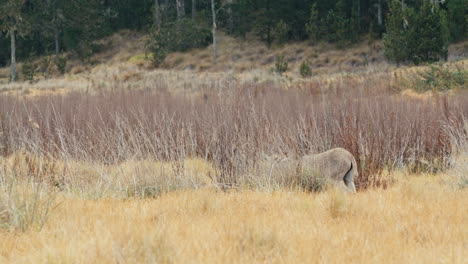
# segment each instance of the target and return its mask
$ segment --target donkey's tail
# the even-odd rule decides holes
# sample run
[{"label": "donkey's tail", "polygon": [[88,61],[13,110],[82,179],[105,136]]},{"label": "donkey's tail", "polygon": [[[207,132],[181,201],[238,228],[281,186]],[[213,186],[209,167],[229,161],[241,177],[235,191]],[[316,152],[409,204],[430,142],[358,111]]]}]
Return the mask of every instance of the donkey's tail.
[{"label": "donkey's tail", "polygon": [[356,192],[356,189],[354,184],[353,169],[353,162],[351,162],[351,164],[350,168],[345,175],[343,179],[343,180],[345,184],[352,192]]}]

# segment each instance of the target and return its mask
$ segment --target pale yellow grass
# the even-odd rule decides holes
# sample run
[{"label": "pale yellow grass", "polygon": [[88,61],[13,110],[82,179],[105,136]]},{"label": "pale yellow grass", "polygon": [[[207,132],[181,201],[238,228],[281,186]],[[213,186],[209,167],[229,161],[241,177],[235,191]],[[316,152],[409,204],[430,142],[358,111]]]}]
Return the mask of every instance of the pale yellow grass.
[{"label": "pale yellow grass", "polygon": [[32,230],[22,233],[0,231],[0,263],[7,263],[465,263],[468,256],[468,189],[454,189],[442,183],[439,177],[426,177],[413,177],[402,179],[388,190],[372,190],[354,195],[347,195],[333,190],[320,194],[309,194],[297,192],[263,192],[241,191],[226,193],[207,190],[172,192],[155,199],[139,200],[101,200],[93,201],[62,197],[62,203],[53,213],[42,231]]},{"label": "pale yellow grass", "polygon": [[166,162],[147,159],[143,160],[129,160],[116,164],[108,165],[97,163],[73,160],[59,160],[22,151],[18,151],[7,157],[0,157],[0,186],[3,180],[11,177],[21,180],[30,179],[56,187],[62,191],[88,199],[143,197],[154,197],[166,192],[182,189],[196,189],[204,187],[208,188],[214,186],[216,182],[216,168],[210,163],[200,158],[188,158],[179,162]]}]

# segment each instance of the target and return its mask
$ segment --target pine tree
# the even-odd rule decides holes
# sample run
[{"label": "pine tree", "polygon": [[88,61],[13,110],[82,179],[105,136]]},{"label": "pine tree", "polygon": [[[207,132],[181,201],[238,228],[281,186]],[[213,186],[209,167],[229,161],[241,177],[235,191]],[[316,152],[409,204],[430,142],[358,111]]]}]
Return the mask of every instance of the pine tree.
[{"label": "pine tree", "polygon": [[443,58],[447,59],[448,49],[448,42],[449,34],[445,11],[441,9],[438,2],[433,2],[430,0],[425,0],[418,11],[406,6],[401,1],[393,0],[390,7],[390,14],[387,20],[387,32],[384,36],[385,54],[389,59],[394,61],[398,64],[404,62],[412,62],[416,64],[427,62],[433,62]]},{"label": "pine tree", "polygon": [[64,25],[63,33],[64,35],[64,43],[67,48],[76,51],[76,54],[82,59],[88,59],[93,52],[92,41],[105,34],[106,30],[106,13],[102,6],[98,1],[90,0],[69,0],[66,6],[63,7]]},{"label": "pine tree", "polygon": [[435,62],[442,58],[447,59],[449,34],[445,11],[441,9],[438,3],[429,0],[425,0],[419,11],[414,13],[409,29],[409,33],[407,37],[407,45],[410,51],[410,60],[416,64],[424,62]]},{"label": "pine tree", "polygon": [[10,38],[11,64],[11,80],[12,82],[16,81],[17,77],[16,58],[16,40],[18,35],[23,36],[30,32],[30,23],[27,11],[25,7],[25,1],[19,0],[6,0],[0,4],[0,30],[8,33]]},{"label": "pine tree", "polygon": [[448,14],[447,15],[449,23],[450,39],[453,42],[463,40],[467,38],[468,14],[468,0],[448,0],[447,3]]},{"label": "pine tree", "polygon": [[408,13],[408,8],[401,2],[397,0],[392,0],[390,4],[390,13],[388,17],[386,22],[386,26],[387,32],[384,34],[383,39],[385,49],[384,51],[387,58],[399,64],[407,60],[408,55],[407,44],[407,33],[408,21],[405,15],[405,9]]},{"label": "pine tree", "polygon": [[54,46],[55,54],[59,55],[61,49],[60,40],[60,35],[62,31],[63,26],[66,21],[63,12],[64,7],[69,3],[62,0],[48,0],[44,1],[37,1],[37,12],[35,12],[34,23],[35,31],[40,32],[41,36],[46,39],[53,38],[54,42]]},{"label": "pine tree", "polygon": [[320,32],[319,15],[317,7],[317,3],[314,3],[311,7],[309,20],[305,27],[306,27],[306,31],[308,35],[310,40],[314,42],[318,41],[320,38]]},{"label": "pine tree", "polygon": [[325,29],[324,34],[326,40],[330,42],[336,42],[339,46],[343,46],[349,39],[350,33],[350,20],[346,17],[345,0],[338,0],[334,8],[330,10],[325,18],[325,20],[321,23],[323,28]]},{"label": "pine tree", "polygon": [[184,0],[176,0],[177,19],[179,20],[183,18],[185,15],[185,5]]}]

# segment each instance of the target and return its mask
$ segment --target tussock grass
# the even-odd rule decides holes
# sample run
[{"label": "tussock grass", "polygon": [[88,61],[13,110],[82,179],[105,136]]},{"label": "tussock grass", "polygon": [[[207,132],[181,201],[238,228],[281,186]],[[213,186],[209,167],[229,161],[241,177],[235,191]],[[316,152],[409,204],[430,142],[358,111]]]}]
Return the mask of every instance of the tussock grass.
[{"label": "tussock grass", "polygon": [[[153,160],[127,160],[118,164],[107,165],[101,163],[72,160],[60,160],[46,156],[34,154],[22,151],[14,153],[6,158],[0,158],[0,166],[3,176],[22,181],[34,181],[34,186],[52,188],[56,191],[61,191],[87,199],[116,198],[124,199],[133,198],[155,198],[164,193],[171,191],[183,189],[197,189],[207,187],[215,187],[216,170],[214,166],[208,162],[199,158],[188,159],[178,162],[165,162]],[[8,186],[16,182],[7,181]]]},{"label": "tussock grass", "polygon": [[467,189],[454,190],[441,182],[442,178],[423,175],[419,177],[403,178],[387,190],[375,189],[353,195],[348,195],[332,190],[318,194],[279,191],[273,192],[238,191],[225,193],[212,190],[182,191],[164,194],[157,199],[116,200],[110,199],[95,201],[68,198],[55,210],[41,232],[31,230],[18,234],[0,231],[0,261],[14,263],[66,262],[79,263],[95,262],[102,263],[122,262],[127,263],[157,262],[162,263],[266,263],[344,263],[351,259],[360,263],[399,263],[403,262],[422,263],[464,263],[467,257],[466,242],[468,217],[464,209],[468,199]]},{"label": "tussock grass", "polygon": [[56,197],[57,195],[55,191],[50,189],[49,187],[37,182],[31,181],[18,180],[10,176],[0,174],[0,229],[7,231],[20,231],[24,232],[29,229],[40,230],[46,222],[51,212],[57,204]]}]

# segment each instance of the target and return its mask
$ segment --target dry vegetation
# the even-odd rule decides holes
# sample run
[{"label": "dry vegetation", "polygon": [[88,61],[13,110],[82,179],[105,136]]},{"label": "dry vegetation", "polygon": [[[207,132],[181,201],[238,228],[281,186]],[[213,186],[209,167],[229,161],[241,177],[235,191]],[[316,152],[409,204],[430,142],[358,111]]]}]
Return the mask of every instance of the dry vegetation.
[{"label": "dry vegetation", "polygon": [[[207,89],[202,96],[173,95],[154,91],[106,92],[93,95],[78,93],[61,96],[48,96],[26,101],[8,96],[0,98],[0,132],[1,152],[7,156],[19,151],[25,151],[56,160],[95,162],[106,164],[116,164],[129,160],[160,160],[178,163],[188,158],[201,158],[212,162],[217,169],[214,179],[218,185],[237,186],[246,178],[251,178],[253,169],[257,168],[264,155],[279,154],[293,156],[323,151],[335,147],[344,147],[354,154],[361,172],[356,186],[361,189],[374,185],[387,185],[376,177],[385,169],[406,168],[436,172],[442,170],[450,163],[455,143],[466,137],[465,117],[468,113],[468,98],[466,93],[461,92],[455,97],[445,95],[437,96],[430,100],[424,100],[386,95],[372,95],[356,87],[340,87],[321,93],[311,90],[295,91],[248,85],[217,93]],[[272,179],[272,184],[279,183]]]},{"label": "dry vegetation", "polygon": [[[37,59],[35,63],[37,70],[34,82],[7,83],[10,69],[6,67],[0,70],[0,93],[4,93],[29,97],[44,93],[51,94],[59,94],[71,91],[92,92],[105,90],[140,89],[163,89],[172,92],[190,93],[207,87],[228,88],[246,83],[262,83],[277,87],[298,88],[313,86],[323,87],[341,85],[351,82],[367,86],[368,80],[379,82],[383,79],[392,82],[399,82],[416,71],[421,71],[425,67],[403,67],[398,69],[386,63],[383,55],[381,41],[364,40],[345,50],[323,43],[312,45],[307,42],[299,42],[269,49],[263,44],[250,37],[246,39],[236,39],[219,32],[218,45],[219,58],[213,62],[211,47],[183,53],[174,53],[169,55],[163,68],[154,69],[146,58],[152,54],[145,54],[144,48],[145,38],[144,34],[128,31],[123,31],[97,42],[101,49],[86,62],[82,62],[69,54],[65,75],[52,75],[46,79],[41,69],[42,59]],[[466,69],[467,42],[460,42],[449,47],[449,64],[454,64]],[[275,58],[283,54],[289,65],[286,73],[281,76],[272,72],[275,66]],[[299,75],[299,66],[305,59],[311,63],[312,77],[304,79]],[[17,66],[21,69],[21,63]]]},{"label": "dry vegetation", "polygon": [[[171,94],[163,89],[51,95],[24,98],[6,95],[0,96],[0,202],[0,218],[2,222],[0,233],[0,263],[87,263],[91,261],[99,263],[312,263],[356,261],[362,263],[465,263],[468,215],[464,206],[468,202],[466,164],[468,98],[466,92],[458,91],[456,96],[436,94],[424,99],[398,95],[389,83],[372,81],[323,87],[289,90],[258,84],[233,87],[229,90],[218,87],[201,88],[198,94]],[[303,176],[288,170],[279,174],[263,170],[264,155],[297,155],[324,150],[335,146],[345,147],[353,152],[359,161],[360,176],[357,180],[358,194],[350,196],[331,188],[321,193],[306,193],[304,187],[286,179]]]},{"label": "dry vegetation", "polygon": [[[348,55],[336,50],[322,53],[315,59],[320,60],[334,52],[333,58],[343,60],[322,68],[323,73],[308,79],[271,74],[268,62],[256,70],[243,70],[241,62],[230,64],[234,69],[223,69],[221,64],[212,64],[201,72],[148,70],[140,62],[138,45],[127,42],[122,50],[115,43],[123,42],[119,34],[107,40],[112,48],[93,59],[105,62],[80,73],[37,82],[2,85],[0,96],[0,263],[397,263],[465,263],[468,256],[468,213],[465,208],[468,201],[468,92],[461,86],[447,92],[430,91],[423,94],[412,91],[426,67],[395,68],[380,63],[369,66],[350,65],[349,71],[333,73],[361,48],[356,46]],[[293,169],[272,172],[271,158],[293,157],[326,150],[334,147],[344,147],[353,153],[357,160],[360,174],[356,181],[357,195],[347,195],[331,188],[319,193],[307,193],[307,187],[297,183],[302,176]],[[182,69],[193,60],[200,62],[209,49],[196,52],[169,56],[166,67]],[[296,53],[298,58],[319,47],[302,48],[301,43],[264,52],[266,57],[288,51]],[[221,35],[220,61],[230,61],[223,52],[241,44]],[[243,47],[238,55],[259,62],[255,48]],[[462,70],[466,82],[466,59],[445,64]],[[143,42],[141,36],[126,33],[137,42]]]},{"label": "dry vegetation", "polygon": [[465,263],[467,258],[468,215],[466,209],[468,198],[467,189],[455,190],[441,183],[444,178],[422,175],[420,177],[402,178],[399,183],[386,190],[371,190],[350,196],[334,191],[314,195],[298,192],[263,192],[241,191],[224,193],[211,190],[172,192],[156,199],[138,200],[85,200],[59,196],[61,203],[53,212],[42,230],[31,229],[22,233],[0,231],[0,262],[7,263],[130,263],[342,263],[350,261],[361,263]]}]

